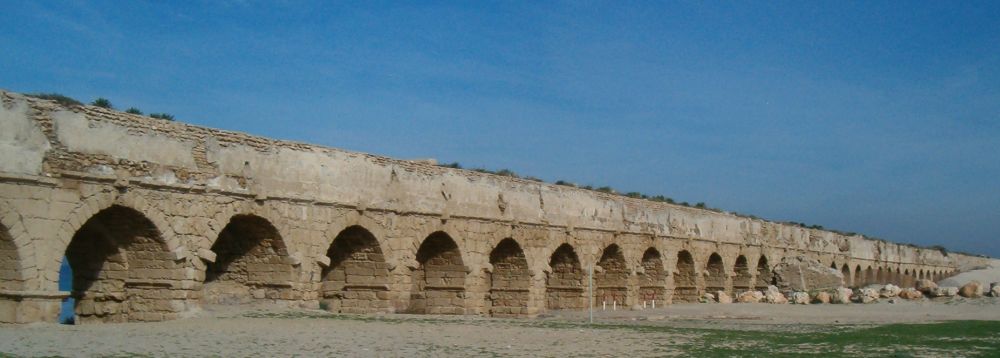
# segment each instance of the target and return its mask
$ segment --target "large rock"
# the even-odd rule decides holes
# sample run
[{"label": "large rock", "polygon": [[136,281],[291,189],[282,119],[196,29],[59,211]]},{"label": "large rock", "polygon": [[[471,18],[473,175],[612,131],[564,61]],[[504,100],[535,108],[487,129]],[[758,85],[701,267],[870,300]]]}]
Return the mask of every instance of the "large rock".
[{"label": "large rock", "polygon": [[915,300],[923,298],[923,294],[919,291],[913,288],[909,288],[901,291],[898,295],[899,298],[910,300]]},{"label": "large rock", "polygon": [[854,293],[853,290],[846,288],[837,288],[834,292],[832,299],[832,303],[843,304],[847,304],[851,303],[851,300]]},{"label": "large rock", "polygon": [[793,292],[791,295],[791,302],[795,304],[809,304],[810,302],[810,298],[808,293],[804,292]]},{"label": "large rock", "polygon": [[983,288],[982,284],[978,281],[973,280],[967,283],[961,287],[958,293],[960,295],[967,298],[975,298],[982,297],[983,293]]},{"label": "large rock", "polygon": [[813,299],[813,303],[826,304],[830,303],[832,300],[832,295],[829,293],[825,291],[821,291],[816,293],[815,297]]},{"label": "large rock", "polygon": [[759,291],[748,291],[750,292],[745,292],[739,295],[737,299],[738,303],[758,303],[764,298],[764,294]]},{"label": "large rock", "polygon": [[931,296],[936,297],[952,297],[958,295],[959,287],[954,287],[946,286],[944,287],[938,287],[932,290]]},{"label": "large rock", "polygon": [[701,303],[711,303],[715,302],[715,297],[713,294],[709,293],[704,293],[700,300],[698,301]]},{"label": "large rock", "polygon": [[824,290],[835,289],[844,286],[844,279],[843,275],[840,271],[824,265],[817,260],[806,256],[785,257],[773,270],[773,276],[777,286],[781,289],[799,291]]},{"label": "large rock", "polygon": [[788,304],[788,299],[780,291],[775,285],[770,285],[764,295],[764,302],[768,303],[777,304]]},{"label": "large rock", "polygon": [[901,291],[901,288],[893,284],[886,284],[880,291],[880,296],[884,298],[892,298],[897,297]]},{"label": "large rock", "polygon": [[869,303],[873,303],[878,301],[880,296],[879,291],[872,288],[861,288],[855,293],[854,298],[856,302],[868,304]]},{"label": "large rock", "polygon": [[716,295],[715,296],[718,303],[725,304],[729,304],[733,302],[732,298],[724,291],[717,291]]},{"label": "large rock", "polygon": [[925,279],[921,279],[916,281],[915,285],[915,289],[925,294],[929,295],[939,286],[931,280]]},{"label": "large rock", "polygon": [[992,284],[991,282],[990,295],[993,297],[1000,297],[1000,282],[993,282]]}]

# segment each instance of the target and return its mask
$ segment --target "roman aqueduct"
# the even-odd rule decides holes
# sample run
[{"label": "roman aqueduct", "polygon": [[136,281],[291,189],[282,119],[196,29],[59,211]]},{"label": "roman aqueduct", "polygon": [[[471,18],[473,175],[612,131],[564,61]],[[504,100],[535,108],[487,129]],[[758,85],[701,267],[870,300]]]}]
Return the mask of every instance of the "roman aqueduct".
[{"label": "roman aqueduct", "polygon": [[[351,313],[396,312],[529,316],[553,309],[580,309],[588,306],[587,269],[594,266],[595,300],[631,305],[654,300],[664,303],[696,300],[700,293],[718,290],[739,291],[767,285],[770,267],[788,255],[808,255],[843,272],[849,285],[943,277],[974,258],[710,211],[530,181],[193,126],[87,106],[66,106],[9,92],[0,94],[0,322],[56,321],[63,298],[75,297],[77,322],[159,321],[181,317],[207,303],[228,304],[264,303]],[[59,271],[65,257],[73,271],[73,290],[59,291]]]}]

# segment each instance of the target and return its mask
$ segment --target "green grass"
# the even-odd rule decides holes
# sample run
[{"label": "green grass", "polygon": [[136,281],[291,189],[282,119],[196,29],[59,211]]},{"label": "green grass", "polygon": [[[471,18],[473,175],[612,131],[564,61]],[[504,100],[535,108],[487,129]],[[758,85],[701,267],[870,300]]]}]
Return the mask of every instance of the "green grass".
[{"label": "green grass", "polygon": [[920,324],[896,324],[865,328],[837,328],[826,331],[804,333],[763,331],[705,330],[686,350],[691,354],[701,356],[748,357],[765,355],[770,357],[793,356],[853,357],[862,356],[910,357],[927,355],[952,357],[963,356],[1000,357],[1000,321],[953,321],[940,323]]}]

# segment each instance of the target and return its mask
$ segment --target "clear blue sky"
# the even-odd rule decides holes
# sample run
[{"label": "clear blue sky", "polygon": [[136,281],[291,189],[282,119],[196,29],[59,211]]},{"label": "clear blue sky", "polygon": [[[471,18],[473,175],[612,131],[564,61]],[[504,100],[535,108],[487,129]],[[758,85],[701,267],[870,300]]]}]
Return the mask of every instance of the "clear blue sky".
[{"label": "clear blue sky", "polygon": [[433,158],[470,167],[508,168],[524,175],[658,194],[776,220],[799,221],[893,240],[1000,256],[1000,2],[732,2],[608,3],[462,2],[416,6],[371,2],[355,4],[235,1],[118,1],[96,2],[4,1],[0,3],[0,88],[22,92],[58,92],[86,101],[105,96],[120,108],[135,106],[147,112],[169,112],[184,122],[403,158]]}]

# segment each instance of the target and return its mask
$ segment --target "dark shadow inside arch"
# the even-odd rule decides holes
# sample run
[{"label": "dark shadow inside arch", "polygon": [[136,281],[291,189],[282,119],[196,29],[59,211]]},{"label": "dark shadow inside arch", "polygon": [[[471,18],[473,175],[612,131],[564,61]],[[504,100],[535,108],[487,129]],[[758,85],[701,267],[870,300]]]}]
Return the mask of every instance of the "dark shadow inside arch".
[{"label": "dark shadow inside arch", "polygon": [[203,302],[214,304],[243,304],[258,300],[278,301],[292,299],[292,275],[293,269],[283,240],[275,227],[266,219],[253,215],[235,215],[221,232],[211,249],[216,255],[215,262],[207,264],[203,294]]},{"label": "dark shadow inside arch", "polygon": [[850,287],[852,284],[852,278],[849,266],[846,263],[842,265],[841,269],[841,273],[843,277],[845,287]]},{"label": "dark shadow inside arch", "polygon": [[171,294],[171,287],[183,279],[183,266],[174,260],[172,254],[168,251],[159,231],[152,222],[140,213],[130,208],[119,206],[113,206],[99,212],[87,221],[74,235],[66,250],[62,274],[71,276],[71,296],[74,300],[73,308],[74,316],[71,320],[67,312],[61,315],[76,323],[98,322],[159,321],[178,317],[184,306],[183,301]]},{"label": "dark shadow inside arch", "polygon": [[587,307],[584,276],[579,259],[572,246],[568,244],[561,244],[553,253],[550,258],[551,272],[547,273],[546,282],[546,307],[553,310],[562,309],[582,309]]},{"label": "dark shadow inside arch", "polygon": [[22,286],[20,278],[20,272],[19,268],[20,260],[15,242],[7,229],[4,225],[0,224],[0,290],[21,290]]},{"label": "dark shadow inside arch", "polygon": [[855,287],[855,288],[863,286],[865,281],[864,274],[862,267],[860,265],[856,265],[854,273],[853,280],[851,283],[851,287]]},{"label": "dark shadow inside arch", "polygon": [[672,302],[683,303],[693,303],[697,302],[700,294],[698,289],[697,276],[694,260],[692,255],[687,250],[683,250],[678,253],[676,265],[673,275],[674,283],[674,290]]},{"label": "dark shadow inside arch", "polygon": [[705,280],[706,292],[716,295],[718,291],[728,292],[726,285],[726,273],[722,257],[718,253],[714,253],[710,256],[706,265],[705,276]]},{"label": "dark shadow inside arch", "polygon": [[644,252],[641,263],[644,272],[639,277],[639,299],[645,302],[663,304],[666,297],[666,278],[663,261],[659,251],[651,247]]},{"label": "dark shadow inside arch", "polygon": [[769,263],[767,257],[762,255],[758,260],[756,271],[756,278],[754,286],[754,289],[759,290],[765,290],[768,286],[773,284],[774,277]]},{"label": "dark shadow inside arch", "polygon": [[416,258],[420,266],[412,273],[413,287],[411,293],[409,312],[414,313],[439,314],[465,314],[464,294],[465,290],[465,278],[468,273],[456,243],[449,235],[443,232],[435,232],[425,239],[418,250]]},{"label": "dark shadow inside arch", "polygon": [[739,255],[736,260],[734,265],[733,292],[736,295],[750,290],[752,286],[752,275],[747,258],[743,255]]},{"label": "dark shadow inside arch", "polygon": [[628,284],[628,278],[629,274],[621,248],[615,244],[611,244],[604,249],[598,263],[601,269],[600,271],[595,270],[594,277],[596,287],[594,304],[600,306],[604,301],[609,305],[623,305],[627,302]]},{"label": "dark shadow inside arch", "polygon": [[349,313],[390,312],[391,308],[389,293],[390,273],[382,251],[375,236],[361,226],[351,226],[341,231],[332,242],[326,254],[330,259],[330,264],[322,270],[321,276],[320,301],[321,308],[332,312]]},{"label": "dark shadow inside arch", "polygon": [[858,286],[865,286],[871,284],[877,283],[877,275],[874,268],[870,266],[866,269],[866,271],[865,280],[863,284]]},{"label": "dark shadow inside arch", "polygon": [[505,238],[490,252],[490,262],[492,269],[488,277],[490,290],[487,302],[491,316],[501,317],[508,316],[519,316],[528,314],[529,291],[530,285],[530,273],[525,255],[519,244],[511,238]]}]

